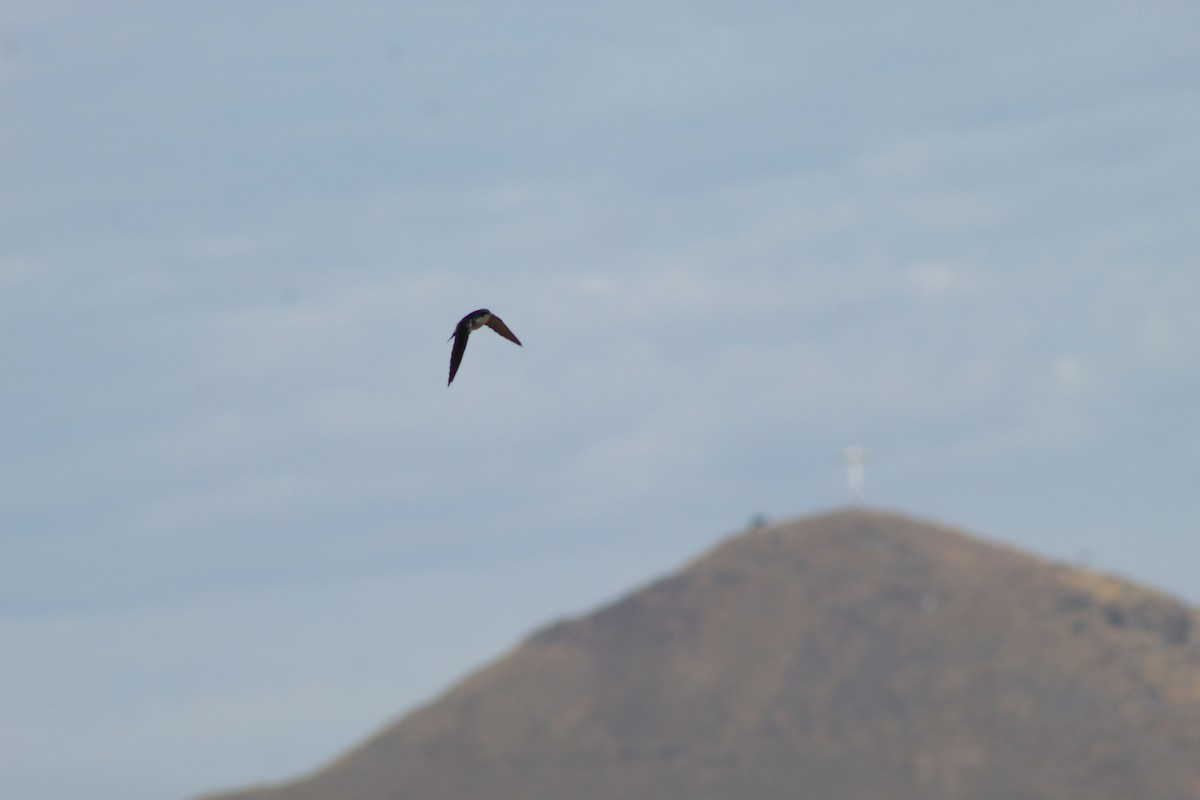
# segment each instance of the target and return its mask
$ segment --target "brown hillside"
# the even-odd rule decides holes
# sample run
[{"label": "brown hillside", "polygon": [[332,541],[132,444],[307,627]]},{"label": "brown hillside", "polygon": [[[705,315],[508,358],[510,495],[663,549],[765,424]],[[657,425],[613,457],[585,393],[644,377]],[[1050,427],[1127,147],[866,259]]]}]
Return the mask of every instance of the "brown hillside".
[{"label": "brown hillside", "polygon": [[1125,582],[1042,560],[908,517],[851,509],[736,535],[679,572],[581,619],[557,623],[309,778],[284,785],[222,796],[223,800],[789,800],[855,800],[1200,799],[1200,615],[1173,600]]}]

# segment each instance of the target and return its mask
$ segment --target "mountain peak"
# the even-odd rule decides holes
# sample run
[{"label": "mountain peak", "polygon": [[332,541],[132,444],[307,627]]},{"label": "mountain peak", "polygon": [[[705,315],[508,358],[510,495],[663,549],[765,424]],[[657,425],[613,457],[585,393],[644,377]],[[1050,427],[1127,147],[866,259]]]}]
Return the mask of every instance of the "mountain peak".
[{"label": "mountain peak", "polygon": [[766,526],[733,536],[673,574],[588,615],[547,626],[514,650],[307,780],[234,796],[259,800],[381,800],[394,797],[498,800],[737,797],[758,800],[797,797],[980,798],[1200,798],[1200,615],[1168,597],[1123,581],[1048,561],[941,526],[893,513],[854,508]]}]

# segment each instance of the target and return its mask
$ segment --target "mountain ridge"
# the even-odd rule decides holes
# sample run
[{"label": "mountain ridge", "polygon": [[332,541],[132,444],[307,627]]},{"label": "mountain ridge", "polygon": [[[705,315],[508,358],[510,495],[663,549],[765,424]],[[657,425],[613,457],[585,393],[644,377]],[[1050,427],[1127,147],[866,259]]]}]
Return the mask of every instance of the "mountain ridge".
[{"label": "mountain ridge", "polygon": [[739,798],[832,797],[945,798],[1200,798],[1200,614],[1160,593],[893,512],[851,508],[770,525],[733,535],[678,570],[590,613],[546,625],[500,657],[308,777],[280,785],[212,796],[208,800],[381,800],[388,798],[523,798]]}]

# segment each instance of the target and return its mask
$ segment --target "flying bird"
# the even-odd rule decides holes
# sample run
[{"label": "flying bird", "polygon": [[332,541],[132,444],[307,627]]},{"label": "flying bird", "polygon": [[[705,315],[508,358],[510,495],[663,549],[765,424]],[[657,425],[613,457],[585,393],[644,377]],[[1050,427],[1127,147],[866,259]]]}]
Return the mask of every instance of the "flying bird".
[{"label": "flying bird", "polygon": [[500,335],[521,346],[521,342],[498,316],[494,315],[487,309],[479,309],[464,316],[457,324],[454,332],[450,338],[454,340],[450,362],[448,387],[452,382],[459,367],[466,348],[468,338],[471,332],[485,325],[491,328]]}]

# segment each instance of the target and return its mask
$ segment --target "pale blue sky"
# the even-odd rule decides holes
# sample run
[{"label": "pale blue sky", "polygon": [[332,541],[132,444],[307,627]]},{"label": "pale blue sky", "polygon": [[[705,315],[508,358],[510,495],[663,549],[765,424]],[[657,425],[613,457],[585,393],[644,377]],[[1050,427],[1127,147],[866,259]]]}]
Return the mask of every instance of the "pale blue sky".
[{"label": "pale blue sky", "polygon": [[[14,0],[0,10],[0,790],[25,800],[177,798],[310,770],[556,617],[582,612],[682,563],[760,513],[779,519],[842,504],[841,446],[872,446],[867,501],[948,522],[1058,560],[1080,560],[1200,602],[1196,400],[1200,393],[1200,8],[1193,3],[714,3],[72,2]],[[526,347],[480,332],[447,390],[448,337],[461,314],[484,305],[501,314]]]}]

